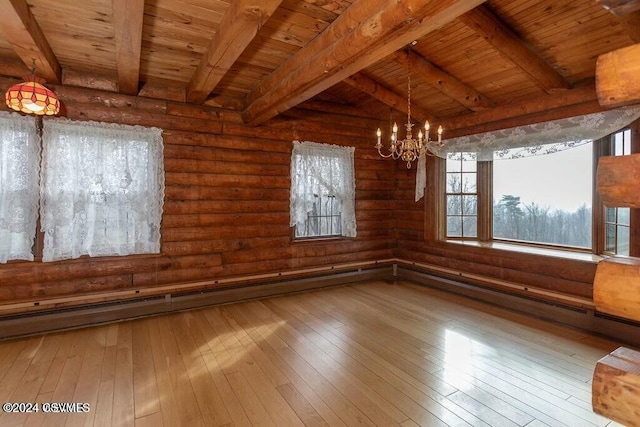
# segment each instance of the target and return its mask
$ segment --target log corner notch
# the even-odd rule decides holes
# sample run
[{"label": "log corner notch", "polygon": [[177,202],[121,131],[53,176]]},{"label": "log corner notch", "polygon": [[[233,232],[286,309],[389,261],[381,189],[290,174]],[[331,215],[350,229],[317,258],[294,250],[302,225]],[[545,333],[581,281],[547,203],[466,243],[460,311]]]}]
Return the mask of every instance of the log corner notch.
[{"label": "log corner notch", "polygon": [[640,43],[633,45],[604,54],[599,56],[596,64],[596,90],[599,103],[604,107],[611,108],[636,104],[640,103]]},{"label": "log corner notch", "polygon": [[640,427],[640,352],[621,347],[604,357],[598,362],[594,371],[592,386],[592,405],[594,412],[631,427]]},{"label": "log corner notch", "polygon": [[638,190],[638,185],[640,181],[640,154],[631,154],[624,156],[606,156],[599,159],[596,176],[597,186],[597,190],[603,202],[606,207],[621,207],[640,208],[640,193]]},{"label": "log corner notch", "polygon": [[[592,403],[593,411],[625,425],[630,426],[640,427],[640,352],[626,348],[621,347],[600,360],[596,365],[593,376],[592,387]],[[594,280],[594,302],[597,311],[640,322],[640,258],[614,257],[599,262]]]},{"label": "log corner notch", "polygon": [[593,286],[593,300],[597,311],[638,322],[640,322],[640,258],[632,257],[612,257],[600,261],[597,266]]}]

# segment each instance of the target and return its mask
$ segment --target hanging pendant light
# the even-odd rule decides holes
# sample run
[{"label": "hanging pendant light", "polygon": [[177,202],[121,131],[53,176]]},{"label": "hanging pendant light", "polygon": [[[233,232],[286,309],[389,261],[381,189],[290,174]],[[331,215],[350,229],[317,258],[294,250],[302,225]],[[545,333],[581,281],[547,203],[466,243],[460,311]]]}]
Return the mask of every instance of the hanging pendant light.
[{"label": "hanging pendant light", "polygon": [[46,82],[35,75],[35,60],[31,75],[24,77],[24,82],[11,86],[6,92],[5,97],[7,106],[14,110],[28,114],[45,115],[54,115],[58,114],[60,107],[60,103],[55,93],[42,84]]}]

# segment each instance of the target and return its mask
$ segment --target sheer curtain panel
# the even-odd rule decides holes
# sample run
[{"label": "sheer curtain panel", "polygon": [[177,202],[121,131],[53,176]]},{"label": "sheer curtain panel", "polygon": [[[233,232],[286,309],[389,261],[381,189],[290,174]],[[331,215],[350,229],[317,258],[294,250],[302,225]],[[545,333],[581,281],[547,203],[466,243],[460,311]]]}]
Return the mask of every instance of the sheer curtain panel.
[{"label": "sheer curtain panel", "polygon": [[19,114],[0,112],[0,264],[12,259],[33,260],[32,246],[35,238],[38,209],[38,173],[40,161],[40,141],[35,118],[31,117],[24,117]]},{"label": "sheer curtain panel", "polygon": [[308,213],[312,211],[314,202],[314,195],[324,195],[335,196],[341,204],[341,228],[343,237],[356,237],[355,200],[354,147],[344,147],[333,145],[310,142],[293,141],[293,145],[291,165],[290,226],[303,227],[308,217]]},{"label": "sheer curtain panel", "polygon": [[147,253],[158,253],[160,249],[160,228],[164,195],[164,178],[162,133],[161,129],[90,122],[75,122],[64,119],[44,120],[43,131],[43,158],[41,196],[41,227],[44,234],[43,262],[77,258],[83,255],[96,256],[125,255]]}]

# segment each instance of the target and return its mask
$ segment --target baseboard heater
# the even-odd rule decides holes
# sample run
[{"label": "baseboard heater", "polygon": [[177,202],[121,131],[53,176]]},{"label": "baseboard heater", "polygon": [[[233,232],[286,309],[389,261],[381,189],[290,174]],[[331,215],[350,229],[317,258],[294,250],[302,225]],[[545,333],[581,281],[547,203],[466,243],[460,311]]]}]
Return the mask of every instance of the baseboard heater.
[{"label": "baseboard heater", "polygon": [[[98,294],[94,302],[75,307],[60,307],[13,315],[6,315],[0,318],[0,339],[87,326],[160,314],[212,305],[262,298],[347,284],[367,280],[401,279],[464,296],[524,314],[609,337],[631,345],[640,346],[640,323],[596,312],[591,300],[450,269],[434,265],[424,264],[395,258],[368,262],[354,263],[285,272],[201,282],[187,284],[170,286],[165,294],[158,294],[164,288],[132,291],[131,297],[109,302],[99,301],[106,295]],[[226,285],[221,288],[214,285]]]},{"label": "baseboard heater", "polygon": [[604,336],[634,346],[640,346],[640,323],[602,313],[597,312],[591,300],[561,294],[554,292],[472,274],[466,274],[432,265],[416,263],[398,259],[398,264],[394,264],[394,276],[401,279],[445,291],[461,295],[499,307],[563,325]]},{"label": "baseboard heater", "polygon": [[[104,298],[110,294],[95,294],[93,302],[86,296],[81,297],[87,302],[78,306],[56,307],[56,303],[74,301],[70,298],[46,301],[38,305],[39,310],[14,314],[6,314],[0,318],[0,340],[48,332],[88,326],[155,315],[207,306],[282,295],[347,284],[367,280],[381,280],[393,277],[392,265],[386,259],[372,262],[353,263],[268,274],[240,277],[129,291],[118,293],[119,300],[104,302]],[[25,303],[29,307],[33,307],[35,303]],[[46,304],[50,304],[52,308],[46,308]]]}]

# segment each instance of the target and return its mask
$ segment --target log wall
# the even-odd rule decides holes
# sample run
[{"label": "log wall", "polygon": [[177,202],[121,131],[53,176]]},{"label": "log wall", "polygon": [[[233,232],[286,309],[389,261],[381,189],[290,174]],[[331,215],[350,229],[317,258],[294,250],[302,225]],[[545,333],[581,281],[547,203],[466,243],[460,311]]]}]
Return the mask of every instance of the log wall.
[{"label": "log wall", "polygon": [[[342,116],[298,110],[260,127],[247,127],[242,124],[238,113],[188,105],[64,87],[58,87],[57,91],[63,103],[63,116],[73,120],[90,120],[164,128],[165,184],[165,200],[162,227],[161,254],[102,258],[86,258],[51,263],[13,261],[0,265],[0,314],[12,313],[6,307],[39,300],[40,305],[29,310],[44,306],[47,300],[73,297],[78,305],[84,295],[111,293],[107,299],[118,299],[118,291],[157,287],[167,294],[167,285],[211,281],[206,287],[217,287],[215,280],[227,278],[286,272],[345,263],[390,259],[395,245],[392,232],[395,225],[393,210],[395,162],[381,160],[373,148],[378,123],[366,118]],[[355,146],[357,238],[294,243],[289,223],[290,156],[293,139]]]}]

